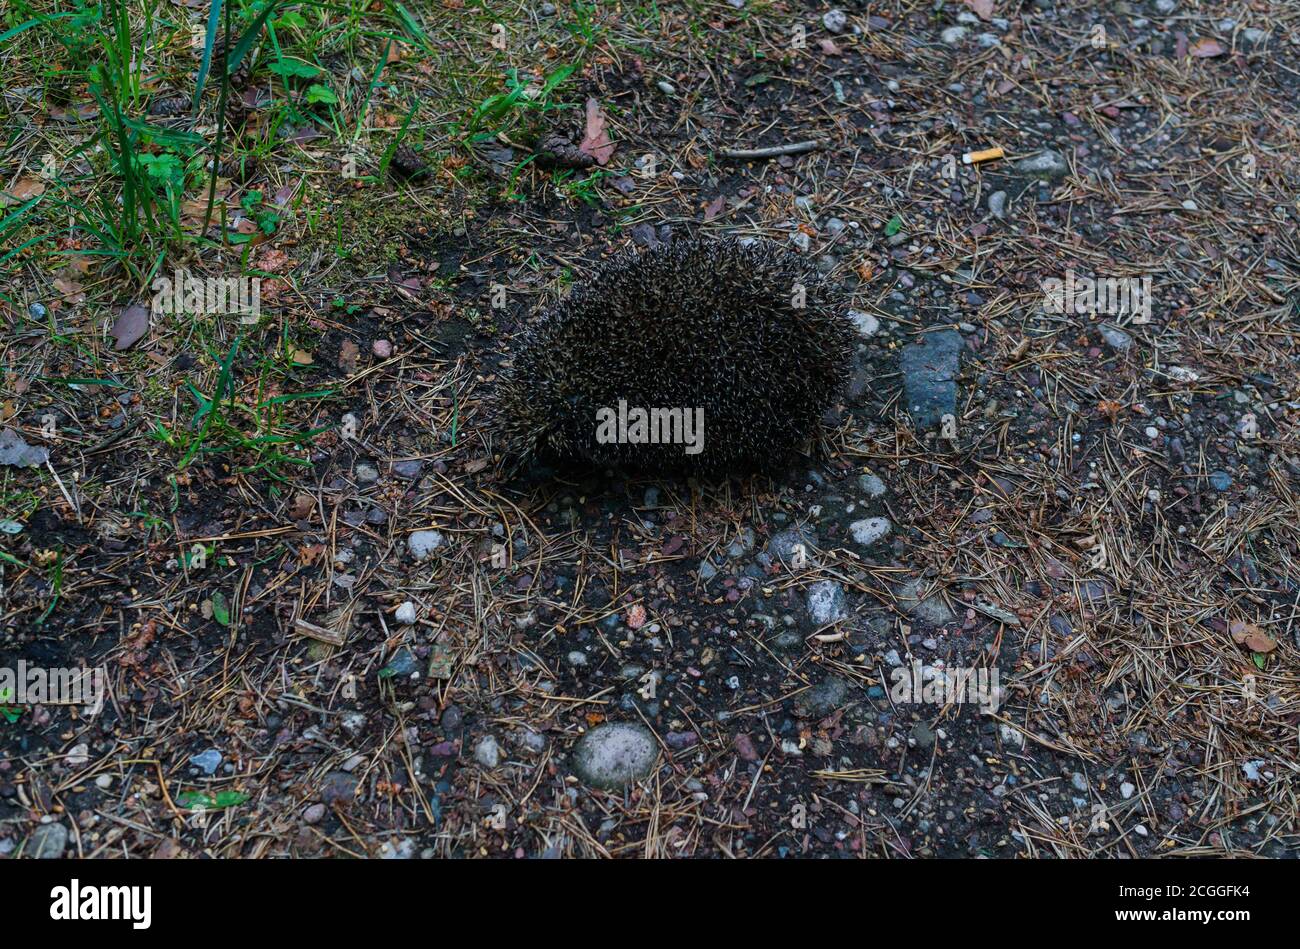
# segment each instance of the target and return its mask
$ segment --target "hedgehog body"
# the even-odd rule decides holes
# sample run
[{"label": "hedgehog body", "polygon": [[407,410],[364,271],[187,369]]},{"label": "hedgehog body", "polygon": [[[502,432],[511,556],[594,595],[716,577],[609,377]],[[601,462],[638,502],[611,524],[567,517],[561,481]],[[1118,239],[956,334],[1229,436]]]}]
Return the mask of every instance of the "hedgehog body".
[{"label": "hedgehog body", "polygon": [[765,243],[745,246],[731,239],[719,241],[691,240],[612,258],[525,331],[497,399],[498,424],[512,454],[646,471],[712,474],[738,473],[770,466],[806,442],[846,381],[854,334],[846,318],[823,301],[816,277],[799,258]]}]

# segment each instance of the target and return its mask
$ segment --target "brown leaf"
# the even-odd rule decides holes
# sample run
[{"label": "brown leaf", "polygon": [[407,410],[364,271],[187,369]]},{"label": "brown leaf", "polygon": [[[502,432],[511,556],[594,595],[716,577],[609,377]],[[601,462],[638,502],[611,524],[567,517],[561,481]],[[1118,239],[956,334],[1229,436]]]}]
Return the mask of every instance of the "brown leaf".
[{"label": "brown leaf", "polygon": [[705,207],[704,214],[704,221],[709,222],[718,216],[725,206],[725,198],[722,196],[718,196]]},{"label": "brown leaf", "polygon": [[0,206],[4,206],[21,203],[31,198],[39,196],[45,192],[46,184],[42,179],[34,177],[26,177],[20,179],[10,188],[4,192],[0,192]]},{"label": "brown leaf", "polygon": [[1209,58],[1223,55],[1226,51],[1225,47],[1215,39],[1207,37],[1201,37],[1190,45],[1190,53],[1193,57],[1202,58]]},{"label": "brown leaf", "polygon": [[586,128],[583,140],[578,147],[580,151],[590,156],[602,166],[608,163],[616,147],[609,137],[606,130],[606,118],[602,112],[598,100],[593,97],[588,99],[586,105]]},{"label": "brown leaf", "polygon": [[1119,402],[1114,400],[1101,400],[1098,404],[1097,408],[1099,413],[1113,421],[1117,419],[1124,406]]},{"label": "brown leaf", "polygon": [[120,351],[127,349],[145,335],[149,329],[150,319],[148,308],[138,303],[134,303],[124,309],[112,326],[111,333],[115,340],[115,349]]},{"label": "brown leaf", "polygon": [[66,276],[56,277],[52,282],[53,286],[61,295],[64,301],[74,305],[84,302],[86,297],[81,284],[76,280]]},{"label": "brown leaf", "polygon": [[359,347],[354,341],[349,339],[343,341],[341,345],[338,360],[338,364],[341,369],[350,374],[356,371],[360,352]]},{"label": "brown leaf", "polygon": [[1277,648],[1277,641],[1256,625],[1236,621],[1231,624],[1230,630],[1233,638],[1236,643],[1244,645],[1253,652],[1266,654],[1271,652]]},{"label": "brown leaf", "polygon": [[279,273],[284,271],[289,263],[288,254],[278,249],[267,247],[258,256],[258,266],[261,270],[271,273]]},{"label": "brown leaf", "polygon": [[970,9],[983,20],[987,21],[992,18],[994,11],[994,0],[963,0],[966,6]]}]

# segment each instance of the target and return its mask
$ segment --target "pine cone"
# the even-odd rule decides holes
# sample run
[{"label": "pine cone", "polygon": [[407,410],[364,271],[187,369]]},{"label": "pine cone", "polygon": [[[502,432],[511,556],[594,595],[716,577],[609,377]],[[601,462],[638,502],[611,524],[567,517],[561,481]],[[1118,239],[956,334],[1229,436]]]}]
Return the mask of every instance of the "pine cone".
[{"label": "pine cone", "polygon": [[152,100],[149,111],[152,116],[161,117],[173,117],[183,115],[189,112],[191,105],[191,99],[187,96],[170,96]]},{"label": "pine cone", "polygon": [[538,145],[536,162],[538,166],[545,169],[554,168],[569,168],[574,169],[592,167],[596,162],[592,156],[582,151],[564,136],[554,134],[547,137]]},{"label": "pine cone", "polygon": [[398,146],[394,152],[389,165],[390,170],[402,177],[411,178],[419,177],[427,172],[427,164],[417,151],[410,146],[404,144]]},{"label": "pine cone", "polygon": [[252,75],[252,71],[248,61],[247,54],[230,77],[231,85],[233,89],[243,89],[250,83]]},{"label": "pine cone", "polygon": [[[213,69],[218,75],[228,70],[228,58],[233,52],[236,43],[223,36],[214,44],[212,57]],[[244,88],[251,79],[251,70],[250,61],[253,50],[251,46],[245,53],[237,68],[230,75],[230,81],[232,88]]]},{"label": "pine cone", "polygon": [[250,157],[245,157],[242,161],[237,159],[227,159],[220,162],[217,167],[217,177],[233,180],[244,184],[253,178],[257,168],[256,160]]}]

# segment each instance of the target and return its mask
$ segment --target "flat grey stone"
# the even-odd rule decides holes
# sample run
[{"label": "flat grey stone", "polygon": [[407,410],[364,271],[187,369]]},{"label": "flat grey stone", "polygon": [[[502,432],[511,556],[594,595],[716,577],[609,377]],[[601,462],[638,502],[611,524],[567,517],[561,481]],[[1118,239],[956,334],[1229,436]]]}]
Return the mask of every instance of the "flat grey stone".
[{"label": "flat grey stone", "polygon": [[58,822],[40,825],[33,833],[29,841],[26,853],[37,859],[57,859],[62,858],[67,845],[69,833],[65,825]]},{"label": "flat grey stone", "polygon": [[868,473],[860,476],[858,480],[860,489],[865,493],[867,497],[874,498],[882,496],[887,492],[887,487],[883,481],[877,475]]},{"label": "flat grey stone", "polygon": [[892,527],[891,523],[886,517],[872,517],[859,520],[852,523],[849,528],[851,535],[856,543],[864,547],[869,547],[888,536]]},{"label": "flat grey stone", "polygon": [[848,684],[841,678],[834,676],[827,677],[797,697],[795,703],[798,708],[812,717],[820,718],[830,714],[845,704],[848,693]]},{"label": "flat grey stone", "polygon": [[904,346],[901,358],[904,393],[908,410],[917,428],[923,430],[937,426],[944,414],[956,414],[957,385],[955,381],[960,368],[960,355],[963,344],[961,335],[953,329],[924,334],[922,341]]},{"label": "flat grey stone", "polygon": [[1045,150],[1039,153],[1020,160],[1014,166],[1015,171],[1027,176],[1049,180],[1064,178],[1069,172],[1069,165],[1065,158],[1059,153],[1052,150]]},{"label": "flat grey stone", "polygon": [[956,619],[956,616],[941,597],[937,593],[923,599],[918,598],[922,583],[918,577],[901,582],[895,589],[895,593],[902,607],[913,617],[935,626],[942,626]]}]

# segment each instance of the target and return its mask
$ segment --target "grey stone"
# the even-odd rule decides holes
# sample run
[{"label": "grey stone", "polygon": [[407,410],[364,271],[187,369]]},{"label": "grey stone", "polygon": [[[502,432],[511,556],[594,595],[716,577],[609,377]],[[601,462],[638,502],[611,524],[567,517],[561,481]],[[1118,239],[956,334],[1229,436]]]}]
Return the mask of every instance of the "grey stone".
[{"label": "grey stone", "polygon": [[1209,481],[1210,485],[1215,491],[1222,492],[1226,492],[1232,487],[1233,481],[1232,477],[1228,472],[1220,470],[1216,470],[1209,475]]},{"label": "grey stone", "polygon": [[1007,201],[1008,197],[1006,191],[998,190],[989,195],[987,203],[990,212],[998,219],[1005,219]]},{"label": "grey stone", "polygon": [[1126,351],[1132,344],[1133,340],[1132,336],[1120,328],[1107,324],[1101,324],[1100,332],[1105,342],[1118,351]]},{"label": "grey stone", "polygon": [[474,759],[480,764],[489,769],[497,767],[501,759],[501,749],[495,737],[491,735],[485,735],[476,743],[474,751]]},{"label": "grey stone", "polygon": [[855,542],[864,547],[869,547],[888,536],[892,527],[891,522],[885,517],[872,517],[859,520],[852,523],[849,528],[851,534]]},{"label": "grey stone", "polygon": [[829,676],[795,698],[799,709],[816,718],[822,718],[844,705],[848,692],[848,684],[842,679],[836,676]]},{"label": "grey stone", "polygon": [[408,536],[407,542],[408,550],[418,560],[422,561],[428,559],[432,552],[444,544],[444,536],[437,530],[422,530],[414,532]]},{"label": "grey stone", "polygon": [[767,553],[773,558],[787,564],[792,561],[796,545],[803,545],[805,556],[811,559],[811,553],[817,539],[815,534],[792,528],[777,533],[771,538],[766,546]]},{"label": "grey stone", "polygon": [[1045,150],[1037,154],[1022,159],[1015,164],[1014,169],[1018,172],[1027,176],[1049,180],[1063,178],[1069,173],[1069,166],[1065,158],[1059,153],[1052,150]]},{"label": "grey stone", "polygon": [[905,346],[900,359],[906,403],[915,425],[922,430],[935,427],[944,414],[955,414],[957,393],[956,379],[960,366],[960,354],[963,344],[960,334],[953,329],[925,334],[923,341]]},{"label": "grey stone", "polygon": [[321,793],[321,799],[327,805],[337,803],[346,803],[351,802],[355,794],[359,781],[357,776],[341,771],[327,773],[322,780]]},{"label": "grey stone", "polygon": [[222,762],[223,756],[216,748],[210,748],[190,758],[190,764],[197,768],[205,775],[213,775]]},{"label": "grey stone", "polygon": [[394,842],[393,840],[386,840],[380,845],[379,854],[380,859],[390,860],[395,859],[411,859],[415,857],[417,848],[416,841],[410,837],[403,837]]},{"label": "grey stone", "polygon": [[841,34],[847,25],[847,16],[843,11],[837,8],[833,8],[822,15],[822,20],[823,26],[830,32],[834,34]]},{"label": "grey stone", "polygon": [[829,580],[821,580],[809,587],[807,594],[807,609],[814,622],[821,626],[847,618],[848,613],[846,596],[841,585],[837,582]]},{"label": "grey stone", "polygon": [[965,26],[953,26],[943,30],[940,34],[940,39],[944,44],[955,47],[961,44],[970,31]]},{"label": "grey stone", "polygon": [[850,309],[847,314],[857,329],[859,335],[865,338],[869,338],[877,334],[880,328],[880,324],[878,318],[867,312],[854,309]]},{"label": "grey stone", "polygon": [[935,626],[942,626],[954,620],[956,616],[939,595],[935,594],[922,599],[918,597],[922,583],[918,577],[901,582],[895,589],[895,594],[903,607],[912,617]]},{"label": "grey stone", "polygon": [[591,786],[608,790],[620,789],[649,775],[658,759],[659,747],[654,735],[641,724],[628,722],[605,723],[586,733],[575,745],[571,758],[571,766],[580,779]]},{"label": "grey stone", "polygon": [[58,822],[39,825],[30,838],[26,852],[35,859],[57,859],[62,858],[67,845],[69,833],[66,826]]},{"label": "grey stone", "polygon": [[522,728],[518,734],[518,742],[520,746],[533,753],[538,754],[544,752],[547,746],[547,740],[544,735],[529,728]]},{"label": "grey stone", "polygon": [[887,490],[885,483],[876,474],[868,473],[860,476],[858,480],[860,489],[870,498],[876,498],[884,495]]},{"label": "grey stone", "polygon": [[394,617],[397,622],[404,625],[411,625],[415,623],[418,617],[416,605],[411,601],[404,601],[397,609],[394,614]]}]

